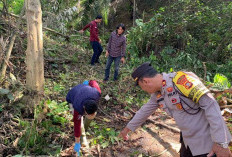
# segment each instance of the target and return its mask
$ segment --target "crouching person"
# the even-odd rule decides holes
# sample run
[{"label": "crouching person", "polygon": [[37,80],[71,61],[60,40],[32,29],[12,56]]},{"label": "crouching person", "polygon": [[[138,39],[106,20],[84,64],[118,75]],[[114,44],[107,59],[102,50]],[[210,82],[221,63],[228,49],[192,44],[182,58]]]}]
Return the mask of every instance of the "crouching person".
[{"label": "crouching person", "polygon": [[[74,128],[75,144],[74,149],[77,153],[79,156],[80,149],[82,143],[82,146],[88,147],[88,143],[86,137],[85,132],[88,128],[91,121],[96,115],[98,107],[98,102],[100,98],[101,92],[101,90],[98,84],[95,80],[92,80],[88,81],[84,81],[84,83],[76,86],[71,89],[68,93],[66,97],[66,101],[71,104],[70,107],[73,108],[73,114]],[[85,118],[83,121],[83,116],[85,116]],[[82,142],[81,139],[80,139],[82,136]]]}]

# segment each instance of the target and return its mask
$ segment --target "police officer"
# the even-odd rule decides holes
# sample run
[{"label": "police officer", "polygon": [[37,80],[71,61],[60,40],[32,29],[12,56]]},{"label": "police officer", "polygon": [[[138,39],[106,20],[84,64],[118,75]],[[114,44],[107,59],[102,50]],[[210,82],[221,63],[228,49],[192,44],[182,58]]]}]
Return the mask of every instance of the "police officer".
[{"label": "police officer", "polygon": [[145,104],[141,108],[127,125],[121,132],[119,136],[126,140],[130,131],[134,131],[158,108],[162,109],[175,119],[177,125],[181,131],[181,144],[180,157],[191,157],[193,156],[202,157],[216,156],[219,157],[232,157],[232,155],[228,147],[228,145],[231,140],[231,136],[221,114],[219,106],[217,102],[207,88],[203,84],[196,75],[190,72],[186,72],[182,71],[170,73],[164,73],[160,74],[152,67],[150,63],[146,62],[133,71],[132,76],[137,85],[139,85],[143,90],[151,95],[150,100]]}]

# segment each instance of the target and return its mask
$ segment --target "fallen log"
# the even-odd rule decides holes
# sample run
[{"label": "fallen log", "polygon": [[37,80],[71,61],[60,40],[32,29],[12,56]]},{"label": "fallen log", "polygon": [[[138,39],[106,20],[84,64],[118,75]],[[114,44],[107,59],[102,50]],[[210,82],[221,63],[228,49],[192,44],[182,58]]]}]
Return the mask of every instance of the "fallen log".
[{"label": "fallen log", "polygon": [[228,93],[232,94],[232,88],[227,89],[223,90],[219,90],[213,89],[211,87],[210,92],[212,93],[216,93],[214,94],[220,93],[218,94]]},{"label": "fallen log", "polygon": [[179,129],[168,125],[161,122],[157,122],[151,119],[148,119],[147,121],[152,123],[158,126],[164,127],[165,128],[175,133],[180,133],[180,130]]},{"label": "fallen log", "polygon": [[[64,37],[68,39],[71,37],[78,37],[86,39],[87,39],[89,38],[84,36],[78,35],[66,35],[56,31],[57,30],[50,29],[52,28],[44,27],[43,25],[43,29],[45,30],[53,33]],[[12,13],[6,13],[9,15],[16,18],[21,18],[19,16]],[[24,17],[21,19],[26,20],[26,18]]]},{"label": "fallen log", "polygon": [[58,78],[58,76],[50,75],[44,75],[45,78]]},{"label": "fallen log", "polygon": [[[65,63],[72,63],[73,61],[69,59],[44,59],[46,62],[51,63],[56,63],[60,64]],[[17,56],[12,56],[11,59],[21,59],[25,60],[25,57]]]},{"label": "fallen log", "polygon": [[[147,123],[148,122],[155,124],[155,125],[163,127],[175,133],[180,133],[180,130],[179,129],[165,124],[161,122],[158,122],[154,121],[159,119],[159,117],[156,117],[153,121],[153,119],[147,119]],[[136,113],[131,109],[128,110],[134,114]]]},{"label": "fallen log", "polygon": [[223,105],[225,106],[220,106],[220,108],[232,108],[232,105]]},{"label": "fallen log", "polygon": [[73,61],[69,59],[45,59],[46,62],[53,63],[70,63]]},{"label": "fallen log", "polygon": [[[45,27],[43,27],[43,29],[48,31],[52,32],[61,36],[67,37],[67,35],[60,33],[52,29]],[[9,15],[16,18],[20,18],[21,17],[17,15],[12,13],[6,13]],[[26,20],[26,18],[24,17],[21,18],[24,20]]]},{"label": "fallen log", "polygon": [[231,103],[232,105],[232,99],[227,98],[227,102]]}]

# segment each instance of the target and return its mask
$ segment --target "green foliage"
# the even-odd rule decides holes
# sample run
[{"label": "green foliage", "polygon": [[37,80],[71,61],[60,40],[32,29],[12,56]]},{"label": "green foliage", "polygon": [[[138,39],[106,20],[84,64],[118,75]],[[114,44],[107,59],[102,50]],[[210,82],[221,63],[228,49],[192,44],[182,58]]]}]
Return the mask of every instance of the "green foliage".
[{"label": "green foliage", "polygon": [[54,101],[48,100],[47,102],[46,100],[46,105],[47,103],[49,110],[50,108],[50,112],[48,113],[47,114],[48,118],[49,116],[53,122],[54,123],[58,123],[62,125],[62,126],[67,122],[69,121],[63,116],[66,114],[68,113],[66,112],[70,109],[69,108],[67,104],[67,102],[65,102],[58,104],[58,103]]},{"label": "green foliage", "polygon": [[[51,144],[52,141],[48,141],[48,139],[44,138],[47,136],[48,132],[47,130],[41,130],[41,128],[39,128],[39,123],[38,125],[35,121],[31,123],[33,124],[32,125],[29,123],[25,123],[27,124],[23,134],[19,141],[18,145],[25,154],[42,154],[42,155],[46,154],[50,155],[54,155],[60,152],[62,146]],[[52,133],[51,131],[50,134]]]},{"label": "green foliage", "polygon": [[5,95],[9,93],[10,91],[7,89],[0,88],[0,93],[1,95]]},{"label": "green foliage", "polygon": [[67,27],[66,27],[69,22],[73,21],[78,12],[78,8],[76,7],[77,1],[75,0],[69,0],[68,2],[59,0],[52,0],[54,1],[46,0],[42,0],[41,2],[43,13],[43,19],[46,19],[45,23],[49,26],[48,27],[61,31],[63,33],[67,33],[68,30]]},{"label": "green foliage", "polygon": [[7,2],[8,6],[7,6],[10,12],[13,12],[15,14],[20,14],[20,13],[22,9],[24,4],[24,0],[9,0],[7,1],[8,3]]},{"label": "green foliage", "polygon": [[91,140],[91,144],[95,145],[100,144],[100,145],[103,149],[109,146],[110,145],[114,144],[115,142],[119,142],[119,140],[117,136],[118,136],[119,132],[115,131],[115,129],[111,128],[109,128],[105,125],[101,125],[101,126],[99,125],[95,122],[91,122],[90,126],[91,126],[92,129],[93,127],[94,136]]},{"label": "green foliage", "polygon": [[5,96],[10,100],[14,100],[14,96],[13,95],[10,91],[10,90],[2,88],[0,88],[0,98]]},{"label": "green foliage", "polygon": [[[231,79],[232,69],[227,65],[231,65],[232,50],[231,45],[232,41],[230,37],[232,36],[232,20],[227,18],[232,17],[232,2],[218,1],[215,0],[211,1],[200,1],[196,0],[192,1],[184,0],[174,2],[169,6],[163,7],[155,11],[154,15],[148,22],[144,23],[141,19],[137,19],[136,22],[137,26],[128,30],[128,51],[130,52],[131,64],[132,65],[143,62],[136,60],[141,57],[143,61],[148,60],[152,61],[156,64],[160,71],[168,71],[171,67],[175,70],[185,69],[194,71],[198,74],[203,74],[204,70],[203,69],[202,62],[206,62],[207,70],[211,73],[222,72]],[[146,60],[142,57],[148,58]],[[155,54],[158,57],[154,57]]]},{"label": "green foliage", "polygon": [[101,12],[101,13],[103,17],[103,22],[106,24],[104,25],[108,25],[108,21],[109,7],[110,1],[108,0],[104,0],[102,3],[104,7],[103,8]]},{"label": "green foliage", "polygon": [[3,110],[3,104],[0,104],[0,112],[4,111]]},{"label": "green foliage", "polygon": [[[23,135],[20,139],[19,142],[19,147],[24,148],[26,150],[32,149],[33,152],[39,154],[44,153],[42,152],[41,151],[43,147],[46,143],[46,140],[42,137],[44,136],[41,136],[37,130],[37,127],[34,125],[30,126],[32,125],[27,125],[27,127],[24,134]],[[27,155],[30,152],[26,152]]]},{"label": "green foliage", "polygon": [[[222,1],[199,1],[179,0],[174,2],[170,7],[163,7],[155,11],[153,17],[148,23],[138,18],[136,21],[137,26],[133,28],[129,29],[127,38],[129,55],[127,64],[121,67],[121,75],[118,82],[110,82],[107,85],[99,83],[102,89],[102,96],[109,94],[111,98],[109,101],[99,100],[106,106],[105,111],[111,111],[110,105],[122,105],[125,110],[129,109],[134,105],[140,106],[148,101],[149,95],[142,91],[138,88],[133,86],[130,75],[135,66],[147,61],[152,61],[153,66],[160,72],[184,69],[203,74],[204,71],[202,62],[206,62],[208,82],[215,73],[222,73],[226,76],[219,74],[215,75],[214,80],[215,85],[224,88],[232,87],[225,76],[231,79],[232,66],[231,49],[232,45],[231,38],[232,35],[231,30],[231,14],[232,6],[231,2],[226,3]],[[62,102],[69,88],[81,82],[88,77],[95,78],[100,81],[104,75],[102,70],[103,64],[101,65],[101,69],[97,68],[92,71],[89,66],[82,66],[88,62],[85,60],[87,54],[86,49],[90,47],[88,40],[81,37],[90,35],[87,30],[85,35],[70,38],[71,42],[82,46],[85,50],[76,49],[65,43],[63,39],[55,37],[54,40],[45,37],[44,47],[45,57],[55,59],[68,59],[75,63],[76,68],[73,69],[69,68],[69,64],[64,64],[56,62],[46,64],[49,73],[56,77],[49,79],[47,78],[45,84],[45,96],[49,98],[37,106],[33,120],[19,119],[19,126],[22,133],[18,145],[19,150],[26,154],[41,155],[39,154],[54,156],[60,153],[61,147],[59,144],[55,144],[55,141],[63,141],[64,130],[67,131],[67,126],[70,122],[71,116],[68,111],[68,107],[66,102]],[[77,0],[61,1],[63,0],[42,0],[43,18],[48,21],[52,18],[51,23],[52,28],[56,29],[65,33],[69,32],[69,27],[82,27],[91,20],[100,12],[103,16],[104,23],[108,24],[109,0],[94,1],[92,0],[81,0],[81,12],[77,12],[76,7]],[[117,137],[118,133],[116,130],[104,124],[99,124],[92,122],[90,127],[92,136],[91,141],[92,145],[100,144],[102,148],[106,148],[114,144],[120,140]],[[11,5],[10,11],[18,14],[22,0],[10,0],[8,4],[19,3],[15,7]],[[6,89],[0,88],[0,98],[14,92]],[[0,113],[4,110],[5,104],[0,103]],[[46,105],[48,111],[43,116],[43,110]],[[102,37],[107,42],[108,34]],[[138,155],[140,151],[136,151],[131,155]],[[6,140],[5,144],[11,144],[10,140]],[[10,95],[9,99],[13,99]],[[81,71],[78,71],[81,66]]]},{"label": "green foliage", "polygon": [[71,31],[75,31],[76,28],[81,29],[85,25],[95,18],[98,14],[102,14],[103,18],[103,22],[107,25],[108,23],[109,5],[111,1],[109,0],[101,0],[97,1],[89,0],[80,0],[80,4],[79,5],[77,0],[69,0],[68,2],[59,0],[52,0],[54,1],[47,0],[43,0],[41,1],[43,13],[43,19],[45,19],[45,22],[48,27],[60,31],[65,34],[67,34]]},{"label": "green foliage", "polygon": [[142,155],[139,150],[137,150],[133,152],[129,155],[132,157],[133,156],[134,157],[135,156],[142,157]]},{"label": "green foliage", "polygon": [[214,87],[218,88],[224,90],[222,89],[227,89],[231,87],[231,84],[228,80],[228,78],[221,74],[219,74],[217,73],[214,77],[214,81],[213,84],[214,82]]},{"label": "green foliage", "polygon": [[[61,147],[60,145],[53,142],[51,138],[52,135],[59,134],[59,138],[62,138],[61,133],[62,135],[61,126],[64,128],[66,124],[70,122],[70,114],[68,114],[68,106],[66,102],[60,103],[54,102],[56,101],[47,100],[46,102],[42,103],[35,108],[35,111],[34,120],[30,122],[19,118],[17,118],[17,120],[21,129],[23,134],[19,140],[18,147],[19,145],[19,149],[23,151],[23,153],[28,154],[35,154],[39,155],[39,154],[43,155],[47,154],[48,155],[56,155],[60,153]],[[42,120],[44,104],[46,104],[50,113],[49,111],[46,115],[47,118]]]},{"label": "green foliage", "polygon": [[106,25],[108,22],[108,18],[109,8],[110,0],[101,0],[97,1],[89,0],[84,0],[82,4],[83,10],[83,17],[82,21],[85,25],[87,23],[91,20],[95,19],[95,18],[98,14],[102,14],[103,18],[103,19]]},{"label": "green foliage", "polygon": [[[3,4],[1,0],[0,2],[0,8],[2,11],[3,8]],[[1,27],[0,26],[0,28],[1,28]]]}]

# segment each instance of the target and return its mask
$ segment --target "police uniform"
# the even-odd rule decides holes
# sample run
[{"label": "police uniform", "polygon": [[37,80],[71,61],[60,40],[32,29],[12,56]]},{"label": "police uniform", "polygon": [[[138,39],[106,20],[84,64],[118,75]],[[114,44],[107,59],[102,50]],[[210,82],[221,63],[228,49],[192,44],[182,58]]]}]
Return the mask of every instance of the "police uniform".
[{"label": "police uniform", "polygon": [[[190,95],[186,95],[178,85],[184,88],[188,89],[192,88],[194,83],[190,80],[180,76],[179,74],[177,79],[177,74],[179,73],[173,72],[175,73],[163,73],[163,86],[160,92],[152,94],[148,103],[144,104],[129,123],[128,122],[127,126],[131,131],[135,131],[155,110],[159,108],[165,111],[169,115],[175,119],[177,125],[182,133],[184,143],[186,148],[189,147],[191,151],[193,156],[195,156],[209,153],[212,149],[213,143],[229,143],[231,140],[231,135],[221,115],[220,109],[218,103],[202,84],[196,75],[190,72],[181,72],[188,76],[200,83],[200,84],[194,86],[202,88],[194,93],[186,93]],[[187,89],[186,92],[190,92]]]}]

